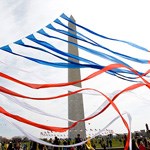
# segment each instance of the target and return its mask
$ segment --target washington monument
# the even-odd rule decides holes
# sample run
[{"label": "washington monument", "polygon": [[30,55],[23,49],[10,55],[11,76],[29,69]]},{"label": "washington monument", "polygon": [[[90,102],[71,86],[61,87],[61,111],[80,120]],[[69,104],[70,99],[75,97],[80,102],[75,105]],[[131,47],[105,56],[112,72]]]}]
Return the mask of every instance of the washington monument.
[{"label": "washington monument", "polygon": [[[84,118],[84,113],[83,98],[82,94],[75,94],[68,97],[68,119],[75,120],[79,120]],[[70,138],[74,138],[78,135],[76,134],[80,134],[81,139],[86,137],[85,124],[85,122],[82,122],[77,125],[69,131],[68,132],[68,137]],[[81,79],[80,69],[68,69],[68,82],[79,80]],[[78,48],[70,44],[68,44],[68,53],[74,54],[74,55],[78,56]],[[72,37],[68,36],[68,41],[72,42],[77,44],[77,39],[76,39]],[[73,24],[69,22],[68,25],[68,27],[76,31],[76,26]],[[73,61],[77,63],[79,63],[79,61],[72,58],[68,58],[68,59]],[[70,32],[76,36],[76,33],[70,30],[67,31]],[[81,87],[81,83],[79,83],[74,86]],[[73,17],[72,16],[69,18],[75,21]],[[73,123],[69,122],[68,123],[69,126]]]}]

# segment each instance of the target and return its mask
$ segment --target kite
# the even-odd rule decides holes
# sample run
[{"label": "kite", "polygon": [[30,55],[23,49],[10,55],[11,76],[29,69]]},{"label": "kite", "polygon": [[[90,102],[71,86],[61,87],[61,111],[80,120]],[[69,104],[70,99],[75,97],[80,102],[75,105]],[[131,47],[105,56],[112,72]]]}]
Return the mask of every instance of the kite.
[{"label": "kite", "polygon": [[[63,13],[51,23],[36,32],[29,35],[10,44],[0,47],[0,51],[5,57],[1,57],[0,64],[1,65],[0,76],[2,80],[0,88],[1,100],[5,106],[0,105],[0,116],[6,120],[10,118],[24,124],[49,131],[56,132],[65,132],[70,130],[80,122],[84,122],[90,120],[100,115],[111,106],[112,106],[119,116],[114,119],[105,127],[91,138],[93,138],[97,136],[115,121],[116,119],[121,118],[122,121],[128,132],[127,142],[125,148],[127,150],[129,146],[131,138],[131,116],[127,113],[129,121],[129,125],[115,103],[115,100],[122,94],[144,86],[149,89],[150,88],[149,77],[150,68],[148,68],[143,71],[139,67],[135,69],[131,64],[135,64],[146,65],[150,64],[150,60],[146,58],[137,58],[121,50],[117,51],[117,50],[106,46],[99,42],[99,39],[103,39],[109,41],[117,43],[121,43],[130,47],[139,52],[146,54],[150,53],[148,49],[135,43],[105,36],[95,32],[77,23],[72,19]],[[31,102],[40,102],[53,100],[54,101],[79,93],[93,95],[97,95],[104,98],[105,100],[93,113],[80,120],[70,120],[60,116],[50,113],[29,104]],[[99,76],[100,77],[105,74],[107,74],[125,82],[129,82],[131,84],[124,88],[111,97],[100,90],[88,87],[84,88],[76,88],[74,84],[86,82]],[[40,115],[61,120],[68,122],[69,120],[73,125],[65,127],[63,126],[46,125],[27,118],[22,115],[16,114],[7,109],[5,102],[17,105],[21,109],[27,110],[38,115]],[[56,76],[55,70],[64,72],[67,69],[79,69],[83,70],[87,68],[94,71],[79,81],[66,82],[65,80],[58,81],[53,77],[53,82],[48,82],[43,78],[46,76]],[[44,144],[52,146],[62,147],[62,145],[53,145],[39,139],[26,131],[14,122],[8,121],[28,137],[34,141]],[[66,47],[69,43],[78,49],[80,53],[86,53],[82,56],[77,56],[67,52]],[[38,90],[54,90],[62,92],[56,95],[52,92],[45,96],[41,96],[38,94]],[[6,61],[5,56],[14,62],[20,61],[21,65],[11,65],[11,61]],[[71,42],[67,40],[68,36],[77,39],[78,43]],[[67,26],[68,22],[74,24],[78,30],[75,30]],[[88,141],[86,140],[80,143],[72,145],[67,145],[64,147],[70,147],[80,145],[85,143]],[[34,70],[36,68],[41,72],[40,77],[36,76]],[[45,70],[49,70],[50,74],[41,74]],[[63,92],[66,87],[67,92]],[[25,92],[27,88],[30,92]],[[11,73],[8,69],[13,70]],[[86,57],[87,54],[91,57]],[[18,71],[19,75],[16,75]],[[22,76],[19,74],[25,74]],[[59,43],[59,46],[56,44]],[[52,73],[51,70],[54,70]]]}]

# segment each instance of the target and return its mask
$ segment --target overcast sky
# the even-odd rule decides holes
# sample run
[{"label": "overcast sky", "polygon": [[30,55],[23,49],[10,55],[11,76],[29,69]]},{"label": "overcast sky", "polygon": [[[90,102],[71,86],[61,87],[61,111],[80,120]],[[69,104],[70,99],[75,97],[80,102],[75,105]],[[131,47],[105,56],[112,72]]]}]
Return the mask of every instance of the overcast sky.
[{"label": "overcast sky", "polygon": [[[148,0],[123,0],[125,1],[116,0],[112,1],[108,0],[31,0],[22,0],[18,1],[14,0],[0,0],[0,46],[4,46],[22,38],[44,27],[58,17],[63,13],[70,15],[73,15],[77,23],[89,28],[94,31],[109,37],[130,41],[143,46],[149,49],[150,45],[149,38],[150,40],[150,23],[148,19],[150,12]],[[25,60],[23,61],[8,54],[0,50],[0,60],[10,65],[10,66],[0,63],[1,72],[7,73],[26,81],[45,82],[52,81],[55,77],[60,75],[61,71],[58,69],[50,69],[46,67],[34,65],[34,63],[30,63]],[[145,86],[130,93],[122,94],[116,101],[116,103],[121,112],[128,111],[132,117],[132,131],[145,129],[145,123],[150,124],[149,113],[150,115],[150,100],[149,102],[150,92]],[[95,88],[104,92],[107,94],[112,93],[117,90],[121,90],[131,84],[131,83],[118,79],[107,74],[105,74],[82,84],[83,87]],[[67,102],[66,98],[63,102],[59,100],[48,102],[43,102],[41,109],[55,115],[62,116],[67,118]],[[97,117],[90,121],[90,124],[87,124],[87,128],[98,129],[102,128],[118,114],[110,107],[104,114]],[[104,99],[99,96],[84,96],[85,112],[85,116],[87,116],[97,109]],[[10,137],[21,133],[2,118],[0,118],[0,135]],[[12,103],[3,95],[1,95],[0,105],[7,109],[9,111],[18,114],[25,111],[25,108],[21,108],[16,104]],[[142,53],[137,53],[136,50],[125,45],[121,44],[115,44],[114,48],[119,48],[126,53],[135,57],[143,59],[150,59],[150,55]],[[127,132],[121,120],[111,125],[109,129],[113,129],[117,133]],[[53,121],[56,123],[52,123],[51,119],[47,120],[44,116],[42,119],[44,123],[60,126],[67,125],[65,121]],[[26,70],[28,69],[28,65],[32,65],[33,68],[28,70],[32,72],[29,81],[27,75],[25,76],[23,72],[16,70],[15,67]],[[10,83],[0,77],[0,85],[15,89],[15,84]],[[139,65],[138,63],[134,64],[131,63],[135,68],[141,71],[145,71],[150,68],[149,65]],[[35,121],[39,121],[39,117],[34,113],[29,112],[23,116],[32,119]],[[21,91],[21,86],[17,86],[18,92],[24,92],[36,96],[33,92],[35,90],[23,89],[26,91]],[[85,77],[94,71],[91,69],[83,69],[82,73],[82,77]],[[51,91],[39,90],[39,96],[48,96]],[[28,103],[35,107],[40,107],[41,103],[33,102],[28,101]],[[40,130],[38,129],[34,129],[33,134],[39,137]],[[22,125],[29,132],[31,127]],[[65,81],[58,76],[57,81]],[[67,78],[65,74],[67,72],[65,69],[63,78]],[[25,62],[29,64],[22,67]],[[101,64],[106,63],[104,59],[101,63]],[[102,41],[97,38],[98,43]],[[108,46],[112,46],[111,42]],[[42,69],[41,73],[38,69]],[[64,92],[64,89],[59,93]],[[83,52],[81,55],[85,55]],[[90,57],[88,54],[86,57]]]}]

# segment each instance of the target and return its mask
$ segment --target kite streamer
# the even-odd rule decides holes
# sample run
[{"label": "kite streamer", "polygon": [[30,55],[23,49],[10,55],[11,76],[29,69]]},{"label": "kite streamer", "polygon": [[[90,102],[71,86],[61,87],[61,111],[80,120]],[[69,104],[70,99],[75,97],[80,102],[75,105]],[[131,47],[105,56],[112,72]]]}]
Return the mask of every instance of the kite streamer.
[{"label": "kite streamer", "polygon": [[[75,147],[86,143],[88,141],[86,140],[76,144],[66,145],[55,145],[50,143],[37,138],[37,137],[34,136],[29,133],[23,129],[15,123],[7,119],[6,116],[5,116],[1,114],[0,115],[4,120],[5,120],[11,124],[19,130],[30,139],[31,139],[31,140],[44,145],[56,147]],[[92,139],[99,135],[104,131],[112,124],[118,119],[121,117],[119,116],[116,117],[101,130],[91,137],[89,138]],[[132,119],[129,113],[125,112],[121,115],[127,115],[129,121],[130,127],[131,129],[131,121]],[[131,143],[131,138],[130,140],[130,145]]]},{"label": "kite streamer", "polygon": [[[102,45],[101,45],[90,39],[90,41],[91,41],[97,44],[90,43],[90,44],[95,45],[93,46],[97,46],[110,52],[123,58],[133,61],[140,63],[141,63],[145,64],[150,63],[150,61],[148,60],[142,59],[131,57],[127,55],[122,54],[114,51]],[[63,31],[58,29],[56,29],[51,25],[50,25],[46,26],[46,27],[60,33],[67,34],[67,35],[75,38],[79,40],[80,40],[82,39],[78,38],[78,36],[74,37],[76,36],[72,36],[74,35],[70,33],[68,35],[65,31],[64,33],[64,29]],[[65,40],[58,38],[60,37],[55,37],[47,34],[43,29],[40,30],[36,32],[39,33],[48,37],[53,38],[59,39],[63,41],[65,41]],[[67,29],[71,30],[75,33],[83,36],[84,37],[89,39],[89,38],[83,35],[75,30],[72,29],[66,26],[64,26],[68,28]],[[57,19],[53,22],[55,22],[63,26],[65,25],[58,19]],[[84,46],[82,46],[78,44],[77,46],[76,43],[71,42],[67,41],[71,44],[75,45],[80,48]],[[97,53],[102,54],[104,53],[102,53],[97,51]],[[106,39],[110,39],[112,38],[107,38],[104,36],[102,37],[105,37]],[[89,43],[88,40],[87,42],[85,39],[84,41],[88,43]],[[128,45],[133,45],[133,46],[136,44],[130,44]],[[134,47],[138,48],[139,47],[140,49],[140,46],[135,47],[137,46]],[[124,43],[128,43],[130,42],[126,42]],[[111,55],[109,55],[108,60],[110,56]],[[75,25],[77,24],[75,23],[74,23]],[[121,40],[116,40],[119,41]],[[143,49],[145,49],[144,47]],[[83,41],[83,38],[82,40]]]},{"label": "kite streamer", "polygon": [[[136,89],[143,87],[150,89],[150,83],[147,79],[150,72],[149,68],[141,72],[140,67],[134,69],[131,64],[126,62],[127,61],[144,65],[149,65],[150,60],[145,58],[137,58],[122,53],[102,45],[102,43],[98,42],[89,36],[90,35],[107,40],[125,44],[137,50],[140,50],[146,53],[149,50],[135,43],[123,40],[108,37],[95,32],[77,23],[66,15],[62,13],[53,23],[49,24],[36,32],[29,35],[10,44],[0,47],[0,51],[3,51],[7,59],[0,57],[4,60],[0,60],[0,65],[2,65],[0,72],[0,77],[2,81],[0,88],[1,101],[5,104],[4,98],[12,104],[17,104],[19,108],[28,110],[28,111],[51,118],[50,117],[68,122],[69,120],[73,125],[64,127],[62,125],[56,126],[47,125],[33,121],[30,117],[26,118],[21,115],[16,114],[7,108],[0,105],[0,115],[5,121],[7,117],[27,125],[40,129],[56,132],[65,132],[75,127],[78,123],[87,121],[99,116],[107,110],[111,106],[118,113],[118,117],[114,118],[109,124],[100,131],[90,138],[92,139],[97,136],[119,118],[121,119],[128,132],[127,140],[125,150],[128,150],[129,144],[131,145],[131,116],[127,113],[122,114],[121,112],[115,103],[115,100],[121,95],[126,92],[131,92]],[[49,113],[27,103],[28,100],[41,103],[45,100],[52,100],[55,102],[56,99],[62,100],[67,97],[79,93],[85,93],[91,95],[95,95],[103,97],[105,100],[96,110],[86,117],[79,120],[72,120]],[[31,75],[36,74],[34,71],[34,66],[41,68],[54,69],[58,69],[63,71],[67,69],[81,69],[81,71],[87,68],[94,69],[94,72],[85,77],[80,80],[69,82],[58,82],[55,78],[53,83],[44,81],[44,76],[43,74],[42,79],[36,78],[36,82],[32,81]],[[83,88],[75,87],[76,84],[89,81],[98,77],[102,77],[105,73],[114,76],[119,80],[120,79],[125,82],[129,82],[130,84],[121,90],[116,90],[114,94],[109,95],[94,88],[88,87]],[[21,87],[23,92],[26,88],[33,89],[37,92],[38,89],[58,88],[61,89],[74,89],[51,97],[52,93],[49,93],[49,96],[42,97],[38,96],[34,97],[27,94],[21,94],[20,90],[17,86]],[[39,143],[51,146],[60,147],[71,147],[81,145],[87,142],[86,140],[80,143],[71,145],[54,145],[41,140],[29,133],[12,121],[8,121],[15,127],[32,140]],[[79,56],[66,52],[66,48],[62,47],[61,44],[69,44],[77,48],[81,52],[87,53],[83,56]],[[21,60],[23,65],[20,67],[12,66],[8,60],[15,58],[15,62],[19,59]],[[29,68],[33,71],[30,72],[24,68],[25,63],[22,62],[28,62],[32,64]],[[65,25],[69,22],[76,26],[79,30],[75,30]],[[78,40],[78,43],[71,42],[67,40],[68,36]],[[24,78],[20,80],[19,78],[22,74],[27,76],[28,78],[27,82]],[[129,125],[122,115],[127,114],[129,121]],[[12,69],[12,72],[5,70],[7,67]],[[51,59],[46,60],[46,58],[42,56],[47,56]],[[53,72],[45,75],[50,76],[54,73]],[[16,87],[12,91],[11,87],[12,85]],[[39,54],[43,54],[40,58],[39,59]],[[87,58],[86,54],[91,55]],[[105,59],[106,64],[102,63]],[[60,46],[55,44],[59,42]],[[131,84],[133,81],[136,84]],[[10,86],[7,82],[11,83]],[[42,69],[40,70],[42,75]],[[16,77],[19,71],[18,77]],[[61,73],[59,76],[61,79]],[[22,99],[24,99],[24,103]]]},{"label": "kite streamer", "polygon": [[63,13],[61,16],[61,18],[62,18],[76,25],[77,26],[78,26],[86,30],[91,33],[100,37],[103,38],[110,40],[121,42],[125,43],[138,49],[143,50],[148,52],[149,50],[145,48],[134,43],[122,40],[110,38],[103,35],[97,34],[99,33],[94,32],[87,28],[75,23],[73,20],[68,17]]},{"label": "kite streamer", "polygon": [[[80,64],[76,63],[55,63],[49,62],[42,60],[31,57],[23,56],[23,55],[12,52],[11,48],[9,46],[5,46],[0,49],[4,50],[5,50],[5,51],[14,55],[22,57],[29,60],[43,65],[55,67],[62,68],[84,68],[88,67],[93,68],[100,69],[104,68],[104,66],[96,65]],[[125,70],[119,70],[118,68],[117,72],[120,72],[118,73],[114,72],[116,71],[110,70],[109,73],[116,76],[118,76],[116,77],[122,76],[122,78],[122,79],[130,81],[131,81],[133,80],[129,80],[131,78],[132,79],[132,77],[127,77],[125,78],[129,78],[129,79],[127,79],[123,78],[124,76],[120,74],[119,73],[127,73],[132,74],[132,72],[129,72]],[[145,73],[142,74],[145,75]],[[116,74],[118,74],[118,75],[114,75]]]},{"label": "kite streamer", "polygon": [[[118,64],[112,64],[102,69],[97,71],[83,79],[78,81],[69,82],[65,83],[49,84],[36,84],[23,82],[10,76],[0,72],[0,76],[7,79],[23,85],[33,88],[37,89],[42,88],[57,87],[72,85],[88,80],[95,77],[96,76],[97,76],[109,70],[116,68],[125,67],[124,65]],[[135,70],[131,68],[127,68],[130,70],[136,74],[137,74],[137,76],[143,80],[147,85],[148,87],[150,83],[137,73],[136,70]],[[144,75],[148,74],[150,71],[149,69]],[[6,89],[4,88],[3,88],[4,90]],[[2,87],[1,88],[2,90]]]},{"label": "kite streamer", "polygon": [[[58,127],[48,126],[33,122],[29,120],[23,118],[19,116],[11,114],[5,110],[1,107],[0,108],[0,113],[1,113],[7,116],[19,121],[30,125],[33,126],[44,129],[52,131],[60,132],[64,132],[68,129],[71,128],[77,124],[77,122],[72,124],[70,127],[66,128],[62,127]],[[126,121],[121,114],[117,107],[113,102],[112,100],[111,100],[106,96],[102,93],[102,95],[103,95],[107,98],[110,103],[118,113],[120,116],[122,120],[128,131],[128,137],[127,142],[125,148],[126,150],[129,146],[130,136],[130,129]],[[106,108],[105,106],[104,111]],[[103,111],[99,112],[102,113],[102,112]]]},{"label": "kite streamer", "polygon": [[[31,125],[36,126],[40,128],[41,128],[41,126],[43,127],[42,128],[49,130],[55,131],[55,128],[51,127],[48,127],[43,125],[43,126],[38,124],[37,124],[25,119],[18,116],[15,116],[7,112],[1,107],[0,112],[8,116],[20,121]],[[114,109],[120,114],[119,110],[118,109],[113,102],[121,93],[137,88],[146,84],[138,83],[140,84],[133,85],[129,87],[128,87],[120,92],[114,96],[112,100],[108,99],[110,98],[108,97],[104,94],[101,92],[97,90],[94,91],[96,91],[100,93],[106,98],[107,98],[107,99],[111,104],[112,106],[113,104]],[[109,105],[109,104],[106,106],[99,112],[93,116],[89,117],[85,119],[84,120],[84,121],[87,120],[91,119],[96,116],[100,114],[101,113],[106,110],[106,109]],[[61,131],[59,128],[56,128],[56,131],[59,132],[63,132],[67,129],[61,128]],[[127,127],[127,124],[126,124],[124,119],[121,117],[123,120],[123,121],[126,125]],[[76,123],[73,123],[72,126],[72,128],[75,124],[76,126],[77,121]],[[40,99],[44,99],[42,98],[37,98]],[[91,89],[93,90],[95,89]],[[80,119],[79,121],[81,121]]]},{"label": "kite streamer", "polygon": [[[90,60],[73,55],[60,50],[56,48],[51,44],[45,41],[37,40],[33,34],[30,35],[24,38],[26,38],[49,49],[59,54],[64,56],[71,57],[80,61],[83,61],[89,64],[82,64],[76,63],[65,58],[61,56],[55,55],[55,56],[61,58],[59,59],[67,61],[70,63],[53,63],[38,59],[31,57],[26,57],[20,54],[17,54],[13,52],[9,45],[1,47],[1,51],[2,50],[6,51],[14,55],[16,55],[37,63],[39,63],[43,65],[46,65],[54,67],[71,68],[83,68],[88,67],[98,69],[105,67],[95,63],[91,60]],[[60,41],[64,41],[77,47],[81,49],[82,50],[83,49],[90,53],[116,63],[120,63],[130,67],[130,65],[129,65],[121,60],[120,60],[115,57],[99,51],[93,50],[95,49],[90,49],[87,47],[82,46],[78,44],[72,43],[71,43],[68,41],[64,40],[59,37],[52,36],[47,33],[42,29],[36,32],[51,38],[56,38],[60,40]],[[133,73],[128,70],[121,70],[119,69],[107,72],[118,77],[125,80],[130,79],[135,79],[135,77],[124,76],[123,74],[119,74],[119,73],[132,74],[133,76]],[[106,48],[103,46],[100,47],[111,52],[116,55],[121,56],[126,59],[127,59],[131,60],[135,62],[148,64],[149,62],[149,60],[139,59],[140,58],[135,58],[115,52]],[[18,44],[23,46],[32,47],[44,52],[54,55],[54,54],[51,53],[39,47],[34,47],[31,45],[27,45],[22,42],[22,40],[20,40],[13,43],[11,44]],[[77,39],[80,40],[80,38],[77,38],[77,35],[72,34],[68,31],[60,30],[64,33],[68,35],[66,36],[72,36]],[[47,27],[56,31],[60,31],[56,29],[50,24],[45,27]],[[128,44],[140,49],[142,47],[138,46],[137,45],[132,43],[133,44]],[[66,19],[67,17],[66,15],[62,14],[61,17]],[[138,71],[140,75],[141,74],[142,76],[143,73]],[[56,20],[58,21],[53,21],[57,23],[60,21]],[[105,38],[108,39],[113,39],[111,38]],[[124,42],[126,43],[130,43],[131,42]],[[116,40],[119,41],[123,41],[121,40]],[[74,24],[76,25],[75,21]],[[61,23],[60,23],[61,25],[63,24]],[[133,80],[128,80],[131,81]]]}]

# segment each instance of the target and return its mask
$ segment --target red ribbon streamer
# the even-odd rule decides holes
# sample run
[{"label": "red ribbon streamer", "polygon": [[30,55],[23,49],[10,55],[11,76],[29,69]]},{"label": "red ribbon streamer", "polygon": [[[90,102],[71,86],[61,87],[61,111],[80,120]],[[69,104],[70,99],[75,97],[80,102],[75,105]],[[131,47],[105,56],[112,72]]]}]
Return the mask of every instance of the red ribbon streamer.
[{"label": "red ribbon streamer", "polygon": [[[0,113],[2,113],[7,116],[24,123],[40,128],[53,131],[58,132],[63,132],[67,131],[67,130],[72,128],[76,125],[77,125],[78,122],[85,121],[93,118],[105,111],[110,104],[111,104],[118,113],[122,119],[124,124],[126,127],[128,131],[128,135],[127,142],[125,148],[127,150],[129,146],[130,134],[129,135],[130,131],[130,130],[126,121],[122,116],[119,110],[115,104],[113,102],[121,93],[126,92],[130,90],[132,90],[139,87],[146,85],[147,84],[140,83],[136,84],[135,84],[128,87],[120,92],[114,96],[112,100],[107,97],[106,95],[101,92],[97,90],[94,91],[96,91],[100,93],[107,98],[107,99],[110,103],[98,113],[95,115],[90,117],[83,120],[79,120],[71,125],[71,126],[67,128],[59,127],[47,126],[33,122],[23,118],[19,116],[14,115],[9,113],[1,107],[0,108]],[[89,90],[90,90],[90,88],[88,89]],[[92,90],[93,90],[95,89],[91,89]]]},{"label": "red ribbon streamer", "polygon": [[97,76],[109,70],[112,70],[118,68],[124,67],[128,69],[138,76],[139,79],[140,77],[143,81],[145,80],[141,77],[148,75],[146,74],[150,73],[150,70],[149,70],[145,73],[141,75],[138,74],[137,71],[131,68],[129,68],[121,64],[113,64],[109,65],[104,68],[93,73],[85,78],[81,80],[71,82],[63,83],[47,84],[37,84],[24,82],[14,78],[1,72],[0,71],[0,76],[7,79],[20,84],[27,86],[31,88],[38,89],[42,88],[57,87],[72,85],[88,80],[95,77],[96,76]]},{"label": "red ribbon streamer", "polygon": [[[0,113],[2,113],[7,116],[24,123],[40,128],[53,131],[59,132],[63,132],[73,127],[79,122],[88,120],[93,118],[106,110],[110,104],[111,104],[118,113],[120,116],[122,120],[128,131],[128,135],[127,142],[125,148],[127,150],[129,146],[130,134],[130,130],[126,121],[121,114],[119,110],[115,104],[113,102],[118,96],[124,92],[135,89],[144,85],[146,85],[149,89],[150,87],[150,83],[143,78],[134,70],[130,68],[127,68],[131,70],[141,78],[145,83],[138,83],[130,86],[126,88],[114,96],[112,100],[104,94],[103,93],[98,91],[99,90],[94,90],[102,94],[109,102],[109,104],[98,113],[95,115],[85,119],[81,120],[79,120],[71,125],[71,126],[67,128],[59,127],[48,126],[36,123],[21,117],[16,115],[11,114],[5,110],[1,107],[0,108]],[[76,81],[67,83],[51,84],[34,84],[23,82],[1,73],[1,76],[18,83],[36,88],[56,87],[61,86],[76,84],[76,83],[90,79],[110,69],[115,68],[121,67],[125,67],[124,65],[120,64],[112,64],[94,73],[80,81]],[[77,92],[81,91],[86,89],[77,90],[79,91],[72,92],[65,94],[53,97],[47,98],[33,98],[19,94],[15,92],[9,90],[3,87],[0,87],[0,91],[14,96],[18,96],[18,97],[34,99],[39,100],[44,99],[42,100],[51,99],[67,96],[68,96],[72,94],[79,93]],[[88,90],[91,88],[87,88]],[[93,90],[92,88],[91,90]]]}]

